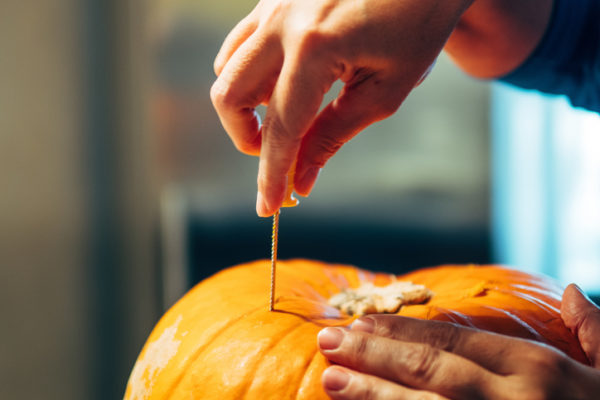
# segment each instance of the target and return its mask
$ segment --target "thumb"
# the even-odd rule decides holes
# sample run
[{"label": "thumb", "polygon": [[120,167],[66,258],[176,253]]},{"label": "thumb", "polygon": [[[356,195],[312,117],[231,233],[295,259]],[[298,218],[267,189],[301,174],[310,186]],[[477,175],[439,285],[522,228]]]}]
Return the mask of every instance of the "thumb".
[{"label": "thumb", "polygon": [[565,290],[563,294],[561,306],[561,316],[564,323],[578,338],[583,349],[591,363],[596,368],[600,368],[600,310],[581,290],[576,284],[570,284]]}]

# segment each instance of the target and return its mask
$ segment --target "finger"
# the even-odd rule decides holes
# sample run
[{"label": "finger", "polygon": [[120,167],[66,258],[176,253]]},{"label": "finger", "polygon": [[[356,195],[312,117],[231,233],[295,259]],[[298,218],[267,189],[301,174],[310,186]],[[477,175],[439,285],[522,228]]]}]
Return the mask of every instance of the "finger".
[{"label": "finger", "polygon": [[337,366],[333,366],[326,369],[323,374],[322,378],[324,389],[331,398],[335,400],[360,400],[364,399],[379,400],[394,400],[398,399],[411,400],[442,400],[446,398],[431,392],[410,389],[398,384],[370,375],[364,374],[341,367]]},{"label": "finger", "polygon": [[507,360],[506,352],[510,351],[516,354],[526,354],[531,346],[529,342],[489,332],[485,332],[470,328],[464,327],[451,323],[439,321],[422,320],[394,315],[370,315],[356,320],[352,326],[353,330],[369,333],[406,342],[422,343],[444,351],[454,353],[484,367],[493,372],[500,374],[507,374],[515,371],[515,365]]},{"label": "finger", "polygon": [[576,334],[583,349],[592,364],[596,368],[600,368],[600,330],[600,310],[581,290],[578,286],[571,284],[565,290],[563,296],[561,306],[561,316],[565,324],[570,330]]},{"label": "finger", "polygon": [[262,131],[262,142],[259,166],[258,185],[257,213],[262,216],[272,215],[281,206],[285,193],[288,172],[296,159],[302,138],[313,121],[321,103],[324,95],[337,77],[326,65],[318,60],[305,58],[301,63],[287,57],[270,99]]},{"label": "finger", "polygon": [[305,196],[310,193],[320,170],[337,151],[363,129],[374,122],[385,118],[394,113],[409,92],[412,85],[389,82],[382,83],[382,78],[376,74],[361,78],[359,83],[346,85],[338,97],[325,108],[320,113],[304,138],[298,156],[295,185],[297,193]]},{"label": "finger", "polygon": [[338,328],[326,328],[319,333],[318,339],[321,353],[331,361],[349,368],[418,389],[432,391],[451,398],[488,398],[498,395],[495,389],[503,384],[500,377],[469,360],[422,343],[410,343],[355,331],[350,331]]},{"label": "finger", "polygon": [[258,19],[251,13],[239,22],[230,32],[225,39],[214,61],[214,71],[218,77],[227,63],[236,50],[240,47],[240,45],[248,39],[256,29],[258,25]]},{"label": "finger", "polygon": [[261,146],[260,119],[254,108],[269,97],[273,89],[282,64],[283,56],[281,48],[277,41],[267,39],[257,30],[233,55],[211,88],[211,99],[224,128],[239,151],[253,155],[259,155]]}]

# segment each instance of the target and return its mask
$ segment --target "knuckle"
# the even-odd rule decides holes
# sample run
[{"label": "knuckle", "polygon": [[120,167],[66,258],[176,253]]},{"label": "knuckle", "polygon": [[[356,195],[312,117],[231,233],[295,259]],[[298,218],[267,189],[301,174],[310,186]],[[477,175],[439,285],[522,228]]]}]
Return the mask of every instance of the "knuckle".
[{"label": "knuckle", "polygon": [[549,348],[542,347],[531,351],[527,355],[527,362],[534,370],[543,371],[547,374],[561,374],[561,376],[567,376],[571,369],[571,363],[560,353]]},{"label": "knuckle", "polygon": [[[213,65],[213,70],[215,74],[215,75],[219,76],[222,70],[223,66],[223,61],[219,58],[221,57],[218,57],[214,60]],[[211,97],[212,95],[212,88],[211,90]]]},{"label": "knuckle", "polygon": [[226,108],[232,103],[232,93],[230,89],[219,80],[217,79],[210,89],[210,97],[213,104],[218,110]]},{"label": "knuckle", "polygon": [[440,323],[431,326],[433,328],[423,331],[424,338],[424,342],[429,343],[432,347],[443,350],[450,351],[455,347],[461,336],[461,330],[455,325],[450,323],[444,324]]},{"label": "knuckle", "polygon": [[318,167],[322,168],[326,163],[345,143],[344,141],[332,136],[327,135],[320,137],[316,144],[316,151],[315,156],[313,162]]},{"label": "knuckle", "polygon": [[369,342],[364,335],[354,334],[348,335],[351,339],[352,354],[354,365],[361,365],[362,361],[369,357]]},{"label": "knuckle", "polygon": [[227,82],[223,79],[217,79],[211,87],[210,92],[210,97],[213,104],[217,110],[223,111],[238,112],[249,109],[260,103],[259,98],[259,93],[255,92],[243,93],[238,90],[236,82]]},{"label": "knuckle", "polygon": [[406,322],[405,317],[400,316],[396,315],[383,314],[377,315],[375,314],[369,317],[376,321],[375,326],[375,330],[377,335],[391,338],[393,339],[402,338],[402,334],[406,331]]},{"label": "knuckle", "polygon": [[271,116],[267,116],[264,121],[262,127],[263,131],[268,137],[272,144],[276,144],[284,140],[290,135],[286,127],[280,118],[275,117]]},{"label": "knuckle", "polygon": [[359,398],[363,400],[374,400],[378,398],[378,391],[373,381],[371,380],[365,380],[367,381],[363,383],[361,392],[359,396],[356,398]]},{"label": "knuckle", "polygon": [[405,359],[407,371],[406,372],[418,382],[425,383],[431,380],[435,370],[435,366],[440,354],[440,350],[427,345],[417,344],[412,346],[410,351],[406,355],[406,361]]},{"label": "knuckle", "polygon": [[[575,374],[572,368],[572,363],[564,356],[557,351],[550,349],[541,348],[530,351],[526,358],[522,361],[527,368],[531,372],[519,379],[517,386],[518,391],[524,400],[543,400],[564,398],[566,394],[564,391],[563,381],[571,381]],[[562,377],[558,381],[556,377]]]},{"label": "knuckle", "polygon": [[239,90],[238,82],[234,81],[229,82],[225,79],[218,78],[213,84],[210,89],[210,98],[217,112],[221,114],[231,115],[233,113],[253,112],[256,105],[260,104],[261,100],[261,91],[253,91],[245,93]]},{"label": "knuckle", "polygon": [[292,146],[299,146],[301,138],[291,129],[279,117],[267,116],[263,122],[262,131],[275,151],[280,150],[288,149]]},{"label": "knuckle", "polygon": [[[268,24],[272,24],[276,23],[287,15],[290,11],[293,5],[293,0],[280,0],[275,2],[270,1],[268,6],[260,7],[260,15],[263,23]],[[262,6],[262,1],[258,5]]]},{"label": "knuckle", "polygon": [[302,55],[311,54],[317,52],[326,47],[328,40],[328,36],[319,27],[316,23],[308,23],[294,28],[294,35],[298,38],[296,42],[299,54]]}]

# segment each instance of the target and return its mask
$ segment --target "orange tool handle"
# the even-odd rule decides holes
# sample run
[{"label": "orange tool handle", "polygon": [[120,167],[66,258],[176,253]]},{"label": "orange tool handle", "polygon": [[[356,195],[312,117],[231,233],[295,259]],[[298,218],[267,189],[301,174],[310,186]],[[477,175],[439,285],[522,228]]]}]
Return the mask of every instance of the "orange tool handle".
[{"label": "orange tool handle", "polygon": [[294,197],[293,191],[294,189],[294,184],[295,164],[290,170],[287,175],[287,188],[285,197],[283,202],[282,207],[293,207],[299,204],[298,199]]}]

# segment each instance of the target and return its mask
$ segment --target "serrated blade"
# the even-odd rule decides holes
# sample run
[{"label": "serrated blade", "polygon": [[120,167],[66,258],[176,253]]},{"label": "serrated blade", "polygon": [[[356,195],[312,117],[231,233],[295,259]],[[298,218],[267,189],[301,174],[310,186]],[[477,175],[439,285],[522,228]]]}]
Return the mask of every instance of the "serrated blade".
[{"label": "serrated blade", "polygon": [[278,210],[273,216],[272,234],[271,253],[271,278],[270,291],[269,310],[274,311],[275,292],[276,280],[277,249],[278,247],[278,238],[279,222],[280,210]]}]

